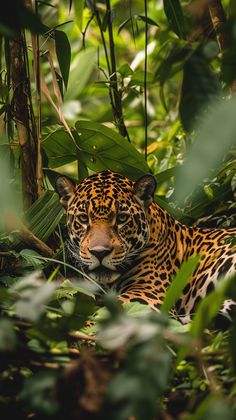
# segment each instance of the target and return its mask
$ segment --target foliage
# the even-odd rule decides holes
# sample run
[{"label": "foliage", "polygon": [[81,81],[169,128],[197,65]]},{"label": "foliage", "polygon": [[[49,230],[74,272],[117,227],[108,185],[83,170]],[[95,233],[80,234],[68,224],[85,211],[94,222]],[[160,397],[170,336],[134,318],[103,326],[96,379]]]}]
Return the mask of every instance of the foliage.
[{"label": "foliage", "polygon": [[[89,280],[82,280],[82,275],[68,258],[66,246],[65,218],[53,186],[57,174],[67,174],[77,181],[94,172],[109,168],[135,179],[150,170],[157,178],[157,202],[183,222],[206,226],[232,226],[235,222],[235,97],[230,97],[235,91],[235,38],[236,12],[233,0],[216,1],[219,10],[223,6],[227,16],[221,15],[222,26],[215,28],[210,3],[199,1],[131,1],[36,1],[33,8],[30,2],[16,0],[7,3],[0,17],[1,50],[0,71],[0,260],[1,267],[0,284],[0,410],[2,418],[70,419],[105,418],[123,420],[134,417],[138,420],[157,418],[184,418],[188,419],[235,418],[236,402],[236,342],[235,319],[228,329],[221,331],[215,323],[221,305],[225,298],[236,299],[235,278],[224,280],[198,307],[192,325],[184,325],[168,316],[197,262],[198,257],[184,264],[167,293],[162,313],[157,314],[137,303],[123,305]],[[28,146],[32,152],[28,157],[34,169],[30,172],[24,171],[24,157]],[[20,83],[16,83],[16,58],[21,58]],[[19,86],[26,109],[17,101]],[[29,205],[36,190],[39,199]],[[19,57],[13,56],[20,44]],[[22,132],[27,135],[22,146]]]}]

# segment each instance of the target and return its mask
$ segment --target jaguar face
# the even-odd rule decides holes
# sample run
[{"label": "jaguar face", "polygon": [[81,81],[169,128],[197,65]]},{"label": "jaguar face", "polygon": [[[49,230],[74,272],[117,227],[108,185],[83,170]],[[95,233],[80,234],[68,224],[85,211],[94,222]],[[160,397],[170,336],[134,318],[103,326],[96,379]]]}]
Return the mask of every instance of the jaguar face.
[{"label": "jaguar face", "polygon": [[56,182],[56,189],[60,196],[62,205],[66,208],[67,216],[67,225],[70,242],[69,248],[74,258],[85,271],[95,280],[105,285],[112,283],[129,267],[140,252],[145,249],[149,238],[149,227],[147,219],[147,213],[156,186],[154,178],[150,175],[144,176],[134,183],[123,176],[110,171],[104,171],[84,179],[81,184],[76,185],[73,181],[66,177],[59,177]]}]

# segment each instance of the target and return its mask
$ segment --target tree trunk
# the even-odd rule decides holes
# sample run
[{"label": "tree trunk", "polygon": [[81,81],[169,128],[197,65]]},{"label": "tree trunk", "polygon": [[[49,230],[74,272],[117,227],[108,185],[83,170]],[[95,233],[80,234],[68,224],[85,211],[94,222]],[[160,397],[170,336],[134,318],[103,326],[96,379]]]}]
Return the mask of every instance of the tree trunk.
[{"label": "tree trunk", "polygon": [[12,107],[16,125],[20,150],[20,160],[22,177],[23,209],[28,209],[37,198],[36,158],[37,154],[34,140],[32,136],[31,124],[29,108],[29,94],[30,90],[26,59],[26,44],[25,39],[22,33],[19,33],[18,37],[11,41],[10,42],[10,52],[11,72],[12,86],[13,90]]}]

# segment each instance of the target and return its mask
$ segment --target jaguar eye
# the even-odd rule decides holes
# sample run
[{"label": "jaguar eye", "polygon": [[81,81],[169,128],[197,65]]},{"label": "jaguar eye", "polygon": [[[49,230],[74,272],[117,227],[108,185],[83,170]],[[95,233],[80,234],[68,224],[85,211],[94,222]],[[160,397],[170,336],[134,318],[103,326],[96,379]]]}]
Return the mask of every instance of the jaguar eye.
[{"label": "jaguar eye", "polygon": [[82,213],[78,215],[78,219],[80,223],[85,224],[87,224],[89,219],[88,218],[87,214],[86,213]]},{"label": "jaguar eye", "polygon": [[118,224],[122,224],[126,222],[129,218],[129,214],[125,213],[122,213],[118,214],[117,218],[117,222]]}]

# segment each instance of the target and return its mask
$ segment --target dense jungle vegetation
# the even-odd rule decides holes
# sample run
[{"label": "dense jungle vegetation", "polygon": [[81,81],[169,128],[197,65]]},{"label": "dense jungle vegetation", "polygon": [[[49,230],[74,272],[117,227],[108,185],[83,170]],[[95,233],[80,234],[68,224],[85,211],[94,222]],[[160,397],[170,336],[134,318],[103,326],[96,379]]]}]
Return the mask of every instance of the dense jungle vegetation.
[{"label": "dense jungle vegetation", "polygon": [[211,227],[231,227],[236,223],[235,200],[236,176],[235,142],[236,136],[236,4],[233,0],[7,0],[1,8],[0,24],[0,313],[0,419],[77,419],[148,420],[156,419],[227,420],[236,419],[236,316],[228,327],[220,328],[215,319],[226,296],[236,300],[235,278],[225,279],[199,305],[191,324],[183,325],[168,315],[197,262],[193,259],[183,266],[168,293],[161,313],[154,313],[145,306],[136,303],[121,305],[111,294],[101,294],[98,299],[96,285],[83,281],[80,271],[69,258],[66,243],[65,215],[54,190],[54,182],[58,174],[65,174],[77,181],[97,171],[111,169],[134,180],[151,170],[157,181],[156,201],[184,224]]}]

